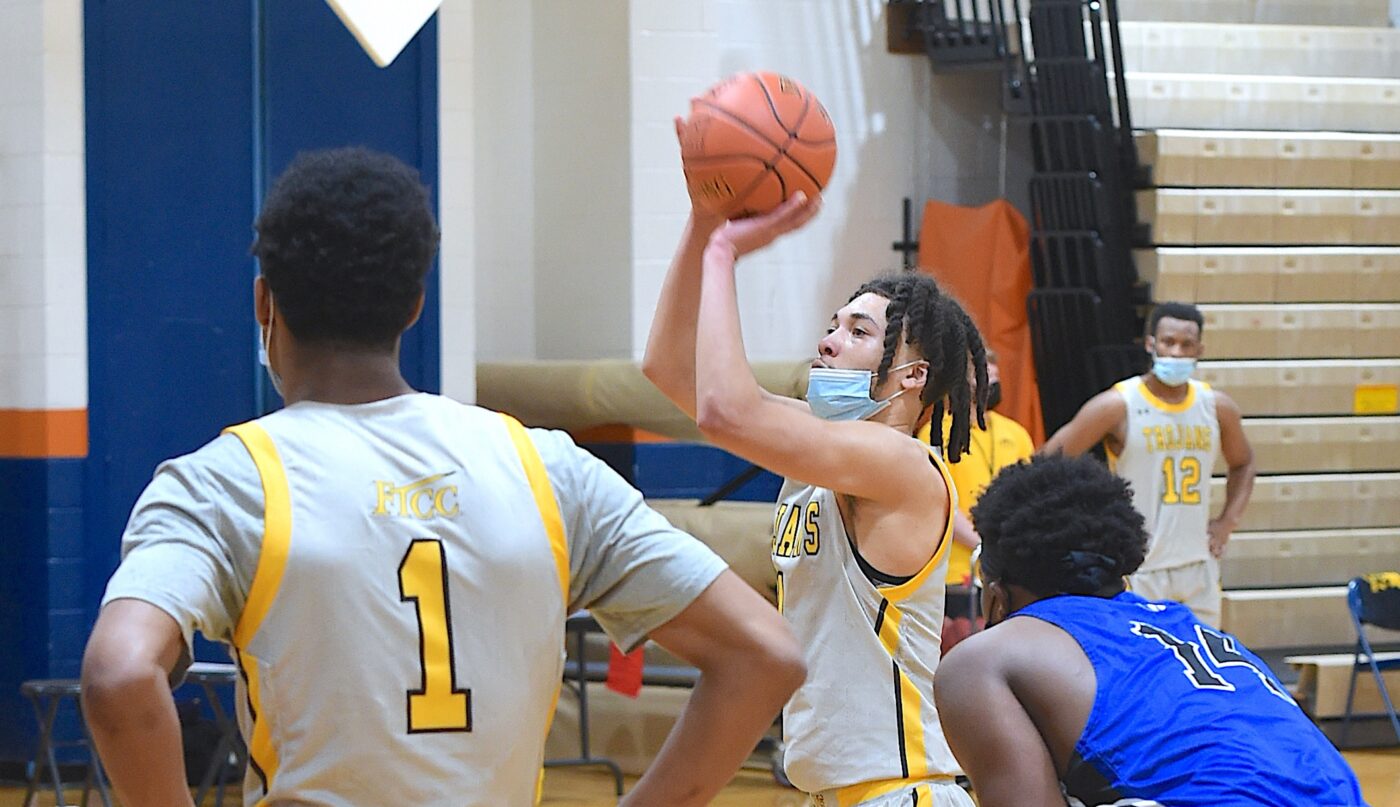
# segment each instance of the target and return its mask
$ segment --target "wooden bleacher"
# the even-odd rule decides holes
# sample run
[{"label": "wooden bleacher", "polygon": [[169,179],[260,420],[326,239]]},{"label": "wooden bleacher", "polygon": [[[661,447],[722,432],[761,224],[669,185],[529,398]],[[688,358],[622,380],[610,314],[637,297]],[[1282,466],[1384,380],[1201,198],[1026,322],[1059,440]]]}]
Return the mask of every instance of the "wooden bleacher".
[{"label": "wooden bleacher", "polygon": [[[1198,375],[1231,395],[1243,408],[1260,475],[1250,507],[1222,565],[1225,627],[1258,651],[1288,648],[1345,649],[1355,641],[1344,603],[1344,582],[1357,574],[1400,564],[1400,416],[1393,401],[1400,382],[1400,33],[1390,27],[1386,0],[1119,0],[1127,82],[1141,158],[1151,167],[1154,187],[1139,194],[1139,219],[1150,227],[1154,246],[1135,253],[1139,271],[1157,300],[1185,300],[1203,305],[1207,354]],[[1212,495],[1223,501],[1223,463],[1217,463]],[[1373,640],[1396,643],[1400,636],[1377,633]]]}]

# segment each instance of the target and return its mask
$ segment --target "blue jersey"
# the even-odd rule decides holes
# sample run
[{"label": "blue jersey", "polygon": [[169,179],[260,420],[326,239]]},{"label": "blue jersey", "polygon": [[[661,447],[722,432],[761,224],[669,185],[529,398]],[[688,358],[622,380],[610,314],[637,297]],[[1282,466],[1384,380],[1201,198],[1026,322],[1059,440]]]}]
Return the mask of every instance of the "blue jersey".
[{"label": "blue jersey", "polygon": [[1068,793],[1087,804],[1109,803],[1121,798],[1151,799],[1175,807],[1238,805],[1364,805],[1358,782],[1343,758],[1296,704],[1265,663],[1230,636],[1205,626],[1180,604],[1149,602],[1127,591],[1111,599],[1066,595],[1038,601],[1016,612],[1060,627],[1076,640],[1092,664],[1098,681],[1095,700],[1064,781]]}]

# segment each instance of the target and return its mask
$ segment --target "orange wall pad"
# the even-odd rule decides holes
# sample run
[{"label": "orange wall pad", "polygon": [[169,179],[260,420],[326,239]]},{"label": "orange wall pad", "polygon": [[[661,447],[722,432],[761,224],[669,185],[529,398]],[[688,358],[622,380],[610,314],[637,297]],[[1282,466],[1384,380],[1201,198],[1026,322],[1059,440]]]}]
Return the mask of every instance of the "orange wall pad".
[{"label": "orange wall pad", "polygon": [[57,410],[30,410],[0,409],[0,457],[23,458],[85,457],[88,452],[88,418],[86,409]]}]

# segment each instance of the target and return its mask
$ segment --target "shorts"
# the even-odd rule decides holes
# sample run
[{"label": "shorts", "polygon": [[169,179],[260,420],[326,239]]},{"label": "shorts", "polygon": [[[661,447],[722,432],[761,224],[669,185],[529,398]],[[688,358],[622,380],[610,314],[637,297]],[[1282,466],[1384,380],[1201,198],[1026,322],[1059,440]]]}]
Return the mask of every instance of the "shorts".
[{"label": "shorts", "polygon": [[1136,573],[1130,576],[1131,591],[1148,600],[1167,600],[1179,602],[1190,608],[1198,620],[1213,628],[1219,628],[1221,623],[1221,591],[1218,562],[1214,557],[1190,564],[1164,569]]},{"label": "shorts", "polygon": [[[859,802],[857,807],[975,807],[975,803],[964,789],[952,779],[920,782]],[[810,807],[838,807],[839,803],[835,795],[837,791],[828,791],[818,794],[811,794],[809,800]]]}]

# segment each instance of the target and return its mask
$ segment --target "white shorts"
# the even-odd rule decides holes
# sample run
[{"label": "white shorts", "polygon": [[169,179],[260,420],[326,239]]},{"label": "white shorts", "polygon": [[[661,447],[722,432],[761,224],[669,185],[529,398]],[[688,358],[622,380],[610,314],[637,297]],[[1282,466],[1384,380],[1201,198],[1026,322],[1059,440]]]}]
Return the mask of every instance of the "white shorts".
[{"label": "white shorts", "polygon": [[[963,788],[950,779],[924,782],[868,799],[850,807],[975,807],[975,803]],[[811,795],[809,803],[812,807],[838,807],[838,801],[833,790]]]},{"label": "white shorts", "polygon": [[1182,603],[1191,609],[1196,618],[1210,627],[1219,628],[1221,623],[1221,592],[1218,561],[1212,558],[1198,562],[1166,569],[1136,573],[1130,576],[1131,591],[1148,600],[1168,600]]}]

